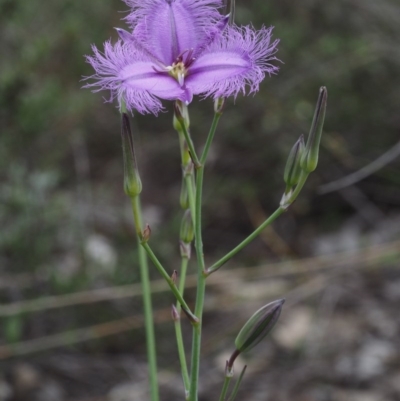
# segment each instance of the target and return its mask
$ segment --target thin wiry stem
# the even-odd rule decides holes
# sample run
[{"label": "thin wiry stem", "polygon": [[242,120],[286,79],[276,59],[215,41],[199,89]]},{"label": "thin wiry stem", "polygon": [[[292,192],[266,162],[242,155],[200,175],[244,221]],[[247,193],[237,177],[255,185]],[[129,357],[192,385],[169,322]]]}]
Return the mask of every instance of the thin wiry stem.
[{"label": "thin wiry stem", "polygon": [[220,114],[215,113],[213,121],[208,136],[205,148],[201,157],[201,163],[196,171],[196,191],[195,214],[195,242],[198,270],[198,279],[196,299],[195,313],[200,320],[199,324],[193,326],[192,360],[191,361],[191,378],[189,398],[190,401],[198,401],[198,390],[200,359],[202,323],[202,317],[204,305],[205,289],[206,285],[205,264],[203,251],[203,247],[201,226],[202,194],[204,171],[204,166],[211,143],[215,133],[220,116]]},{"label": "thin wiry stem", "polygon": [[234,256],[251,242],[269,225],[278,217],[283,213],[284,213],[285,209],[280,206],[273,214],[260,225],[257,229],[238,245],[224,256],[207,269],[207,275],[208,275],[216,271]]},{"label": "thin wiry stem", "polygon": [[[141,281],[143,289],[143,300],[145,320],[147,357],[149,365],[150,385],[150,393],[152,401],[159,401],[157,369],[156,346],[154,328],[154,322],[151,295],[151,290],[148,265],[147,257],[143,248],[140,244],[140,238],[138,233],[137,238]],[[142,216],[139,196],[132,197],[132,207],[135,218],[135,224],[137,233],[141,232],[142,222]]]},{"label": "thin wiry stem", "polygon": [[192,324],[196,324],[198,322],[198,318],[192,312],[176,286],[172,278],[168,274],[156,256],[147,242],[141,242],[141,244],[150,259],[159,272],[164,278],[178,302],[179,302],[183,310],[190,320]]},{"label": "thin wiry stem", "polygon": [[201,164],[198,158],[197,154],[195,150],[194,145],[184,121],[179,121],[182,129],[182,132],[188,145],[191,157],[196,168],[198,168]]},{"label": "thin wiry stem", "polygon": [[[181,320],[180,318],[175,321],[175,329],[177,344],[179,358],[180,362],[183,381],[185,389],[185,393],[187,394],[189,390],[190,382],[189,374],[186,360],[186,356],[181,326]],[[188,262],[189,261],[187,257],[182,257],[180,274],[179,281],[179,290],[183,297],[184,292],[186,277]],[[178,301],[176,308],[180,315],[181,307]]]},{"label": "thin wiry stem", "polygon": [[226,395],[229,388],[229,385],[231,381],[232,377],[232,375],[225,375],[223,386],[221,392],[219,399],[219,401],[226,401]]}]

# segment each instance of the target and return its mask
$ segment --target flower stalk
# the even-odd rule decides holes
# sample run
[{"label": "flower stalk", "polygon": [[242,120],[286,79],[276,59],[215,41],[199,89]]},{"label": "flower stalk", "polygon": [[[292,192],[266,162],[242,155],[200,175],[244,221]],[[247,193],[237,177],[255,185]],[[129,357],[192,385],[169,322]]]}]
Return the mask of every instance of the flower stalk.
[{"label": "flower stalk", "polygon": [[202,191],[203,186],[204,168],[210,147],[215,134],[222,111],[218,113],[214,113],[213,121],[207,137],[206,144],[201,156],[201,165],[196,171],[196,190],[195,213],[195,245],[196,251],[198,272],[195,314],[199,317],[200,321],[198,325],[193,327],[192,355],[191,362],[191,379],[189,397],[189,401],[198,401],[198,389],[201,343],[202,318],[203,312],[206,283],[205,264],[203,250],[201,219]]},{"label": "flower stalk", "polygon": [[206,269],[205,274],[208,276],[216,271],[220,268],[239,252],[254,240],[261,232],[281,215],[286,209],[280,207],[269,217],[255,230],[245,239],[233,249],[220,259],[212,265]]},{"label": "flower stalk", "polygon": [[[174,319],[175,332],[176,336],[178,354],[180,362],[181,368],[182,377],[186,396],[189,392],[190,381],[189,374],[187,365],[185,348],[183,340],[180,315],[181,309],[181,305],[177,301],[177,305],[173,307],[176,312],[177,319]],[[189,259],[188,257],[184,256],[181,261],[181,267],[179,281],[179,290],[183,297],[184,292],[187,270]]]},{"label": "flower stalk", "polygon": [[140,274],[143,291],[143,304],[145,320],[146,346],[149,372],[150,392],[151,401],[159,401],[156,348],[153,313],[151,294],[150,277],[149,277],[147,256],[144,250],[140,245],[142,238],[142,216],[139,196],[142,190],[142,186],[137,166],[133,143],[133,138],[130,125],[129,118],[126,113],[125,104],[122,102],[121,115],[121,132],[123,148],[124,174],[124,190],[131,200],[138,245],[138,255],[140,270]]}]

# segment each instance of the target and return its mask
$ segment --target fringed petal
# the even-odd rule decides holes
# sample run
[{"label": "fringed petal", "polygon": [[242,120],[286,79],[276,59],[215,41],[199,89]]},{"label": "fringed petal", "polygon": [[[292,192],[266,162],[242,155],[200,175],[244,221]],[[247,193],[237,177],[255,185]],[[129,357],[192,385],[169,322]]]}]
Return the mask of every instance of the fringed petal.
[{"label": "fringed petal", "polygon": [[135,109],[141,113],[150,113],[157,114],[162,108],[162,104],[158,98],[165,99],[179,99],[185,101],[186,97],[186,92],[180,87],[176,81],[165,72],[159,71],[157,65],[145,55],[133,47],[128,44],[119,41],[113,46],[110,42],[106,42],[104,53],[102,53],[93,45],[94,56],[87,56],[87,60],[97,72],[87,79],[93,79],[96,81],[88,84],[84,87],[95,88],[94,92],[105,90],[110,90],[111,94],[111,100],[118,97],[118,100],[124,99],[128,109]]},{"label": "fringed petal", "polygon": [[259,32],[248,26],[241,28],[228,26],[222,36],[205,49],[189,69],[189,74],[185,80],[186,86],[192,90],[193,94],[201,94],[205,96],[222,97],[236,96],[239,92],[246,93],[247,86],[249,94],[258,91],[260,82],[264,79],[266,73],[270,75],[278,72],[278,68],[270,63],[274,60],[278,60],[273,56],[277,50],[278,39],[271,43],[271,36],[272,28],[262,28]]},{"label": "fringed petal", "polygon": [[167,65],[171,65],[182,53],[198,48],[206,39],[209,32],[215,23],[223,18],[219,13],[217,9],[221,6],[222,0],[125,0],[127,4],[133,8],[133,12],[126,18],[134,29],[135,36],[154,54]]}]

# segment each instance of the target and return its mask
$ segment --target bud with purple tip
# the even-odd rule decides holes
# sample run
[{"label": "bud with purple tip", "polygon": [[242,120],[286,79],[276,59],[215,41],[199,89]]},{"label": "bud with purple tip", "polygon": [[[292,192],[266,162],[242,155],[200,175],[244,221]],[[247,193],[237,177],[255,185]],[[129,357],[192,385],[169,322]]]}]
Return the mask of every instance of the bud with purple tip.
[{"label": "bud with purple tip", "polygon": [[276,323],[280,315],[285,299],[279,299],[268,304],[256,311],[246,323],[241,330],[236,338],[235,343],[236,349],[230,358],[227,365],[229,369],[232,369],[234,361],[238,355],[251,349],[259,343],[272,329]]}]

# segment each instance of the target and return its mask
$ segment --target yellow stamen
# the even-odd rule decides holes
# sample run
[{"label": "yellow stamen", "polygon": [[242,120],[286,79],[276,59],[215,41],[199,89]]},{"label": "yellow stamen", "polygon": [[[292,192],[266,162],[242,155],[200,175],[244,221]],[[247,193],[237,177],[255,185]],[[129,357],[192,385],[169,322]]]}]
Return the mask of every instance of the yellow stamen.
[{"label": "yellow stamen", "polygon": [[184,78],[186,77],[188,71],[187,70],[183,62],[179,61],[181,62],[174,63],[168,69],[169,74],[178,81],[179,85],[182,86],[184,82]]}]

